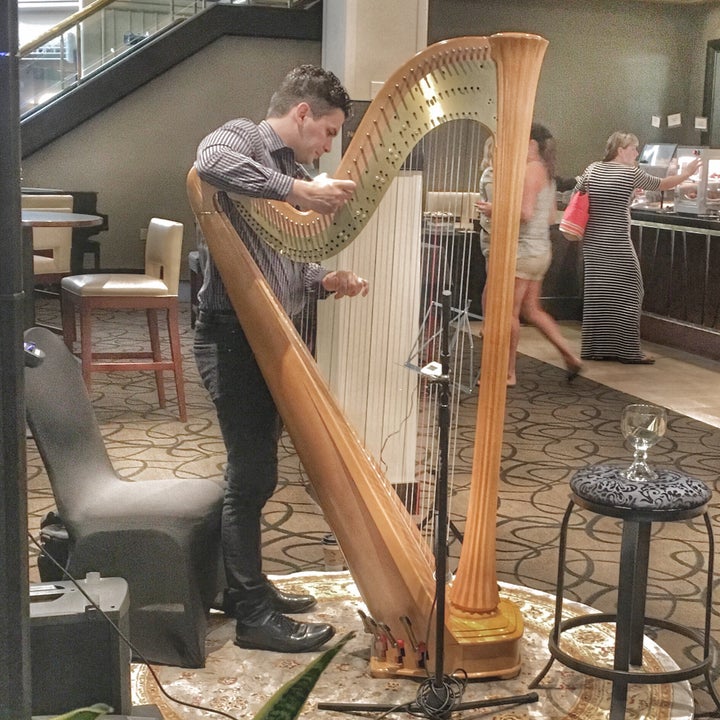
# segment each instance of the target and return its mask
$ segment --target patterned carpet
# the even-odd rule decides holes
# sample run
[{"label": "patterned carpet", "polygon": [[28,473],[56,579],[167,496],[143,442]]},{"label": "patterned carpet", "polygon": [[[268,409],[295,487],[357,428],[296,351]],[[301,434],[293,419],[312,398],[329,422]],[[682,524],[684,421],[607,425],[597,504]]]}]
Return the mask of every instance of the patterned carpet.
[{"label": "patterned carpet", "polygon": [[[521,647],[522,671],[512,679],[467,683],[461,699],[465,705],[488,701],[487,709],[469,709],[456,712],[453,717],[502,720],[606,720],[610,699],[610,684],[554,664],[537,693],[537,699],[500,706],[491,703],[529,695],[528,687],[545,663],[547,639],[553,620],[553,596],[530,589],[501,583],[501,593],[521,610],[525,626]],[[208,635],[208,657],[205,669],[189,670],[157,666],[156,670],[165,690],[175,698],[225,712],[233,718],[251,718],[275,690],[296,675],[307,661],[304,656],[241,650],[233,645],[234,623],[220,616],[214,616]],[[384,708],[401,706],[415,701],[420,681],[391,677],[373,678],[368,676],[369,636],[358,632],[318,681],[302,711],[302,720],[341,720],[349,715],[337,706],[369,704]],[[358,626],[358,609],[366,610],[349,573],[298,573],[278,583],[290,591],[310,590],[319,600],[312,619],[334,624],[340,637]],[[692,701],[687,683],[637,686],[628,699],[627,720],[688,720],[692,713]],[[136,704],[158,706],[165,720],[210,720],[210,712],[181,706],[166,699],[145,666],[136,666],[132,677]],[[574,656],[597,665],[611,665],[614,634],[611,625],[598,625],[577,634],[570,632],[563,642]],[[644,669],[656,671],[672,667],[672,662],[653,642],[646,642],[643,659]],[[588,613],[587,606],[568,602],[565,609],[568,618]],[[408,714],[397,710],[387,716],[400,719]],[[381,718],[380,709],[368,717]]]},{"label": "patterned carpet", "polygon": [[[562,370],[521,355],[518,368],[519,384],[508,391],[507,411],[498,514],[498,578],[503,582],[552,594],[555,585],[559,526],[568,498],[568,482],[575,469],[599,462],[629,463],[630,451],[624,447],[619,428],[620,410],[634,398],[581,377],[569,385]],[[123,476],[135,480],[151,480],[174,474],[181,477],[221,477],[224,453],[212,406],[200,384],[191,355],[192,332],[189,327],[189,310],[184,307],[182,324],[189,422],[182,424],[177,419],[172,383],[168,381],[168,406],[158,409],[151,373],[120,373],[95,376],[92,398],[112,461]],[[322,571],[323,565],[322,539],[330,530],[306,489],[303,474],[288,438],[283,438],[280,485],[265,514],[264,552],[266,572],[276,574]],[[705,560],[708,542],[700,522],[677,522],[653,528],[647,613],[697,628],[702,627]],[[573,516],[569,537],[566,597],[606,612],[613,611],[620,537],[616,521],[579,510]],[[669,411],[667,435],[651,453],[651,462],[678,468],[705,481],[716,489],[720,431]],[[452,525],[461,533],[464,526],[464,504],[468,491],[477,392],[461,396],[451,502]],[[43,516],[54,507],[46,476],[32,440],[28,440],[29,525],[36,535]],[[143,320],[109,312],[96,330],[110,345],[137,345],[144,336]],[[700,682],[692,683],[697,710],[702,711],[713,707]],[[674,655],[686,652],[677,639],[657,637],[658,642]],[[450,549],[452,570],[459,554],[460,540],[455,536]],[[715,501],[710,510],[714,525],[718,526],[719,505]],[[715,608],[713,648],[720,628]],[[39,311],[43,320],[54,315],[51,307]],[[34,578],[34,552],[30,550]]]}]

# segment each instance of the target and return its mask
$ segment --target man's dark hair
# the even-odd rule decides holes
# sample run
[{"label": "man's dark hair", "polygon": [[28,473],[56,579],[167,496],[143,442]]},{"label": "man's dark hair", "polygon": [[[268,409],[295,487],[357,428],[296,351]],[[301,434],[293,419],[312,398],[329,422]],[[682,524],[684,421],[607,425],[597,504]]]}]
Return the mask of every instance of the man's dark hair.
[{"label": "man's dark hair", "polygon": [[291,108],[302,102],[307,102],[315,116],[321,117],[336,109],[341,109],[346,118],[350,116],[351,106],[351,101],[347,92],[335,74],[317,66],[306,64],[295,68],[287,74],[278,90],[273,94],[268,111],[267,117],[281,117],[287,114]]}]

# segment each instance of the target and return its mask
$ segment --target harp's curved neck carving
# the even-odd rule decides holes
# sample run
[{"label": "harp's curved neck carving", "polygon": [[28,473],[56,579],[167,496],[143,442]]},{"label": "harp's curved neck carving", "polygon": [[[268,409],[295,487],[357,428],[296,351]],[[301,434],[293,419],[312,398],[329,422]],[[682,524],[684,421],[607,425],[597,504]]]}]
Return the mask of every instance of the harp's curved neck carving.
[{"label": "harp's curved neck carving", "polygon": [[[447,667],[463,667],[470,677],[513,676],[520,669],[519,643],[523,630],[518,610],[499,598],[495,570],[495,519],[504,419],[510,321],[522,187],[536,86],[547,41],[537,36],[507,32],[487,38],[462,38],[432,46],[395,74],[386,85],[386,96],[372,104],[336,175],[357,180],[358,198],[334,218],[297,213],[279,203],[252,201],[242,212],[261,235],[287,236],[277,247],[304,259],[332,253],[351,240],[375,208],[388,183],[419,138],[446,120],[470,116],[492,127],[495,122],[495,84],[497,78],[497,125],[491,273],[488,279],[488,302],[472,484],[464,543],[444,622]],[[373,618],[390,626],[410,647],[413,642],[398,621],[407,616],[416,628],[426,628],[434,600],[433,559],[417,527],[343,416],[304,345],[228,219],[215,205],[216,190],[201,182],[193,170],[187,180],[190,201],[231,300],[296,449],[316,489],[321,506],[345,554],[349,567]],[[406,655],[406,664],[394,673],[424,676],[427,672]],[[487,69],[491,76],[479,79]],[[435,654],[431,638],[430,657]]]},{"label": "harp's curved neck carving", "polygon": [[299,260],[319,260],[335,255],[354,239],[365,226],[388,187],[420,139],[434,128],[447,121],[465,118],[476,120],[494,131],[496,120],[495,89],[495,66],[490,60],[489,39],[482,37],[463,37],[440,42],[420,52],[392,75],[370,105],[333,177],[354,180],[358,187],[352,199],[333,216],[324,216],[314,212],[301,212],[282,202],[244,198],[237,199],[238,209],[245,220],[277,250]]}]

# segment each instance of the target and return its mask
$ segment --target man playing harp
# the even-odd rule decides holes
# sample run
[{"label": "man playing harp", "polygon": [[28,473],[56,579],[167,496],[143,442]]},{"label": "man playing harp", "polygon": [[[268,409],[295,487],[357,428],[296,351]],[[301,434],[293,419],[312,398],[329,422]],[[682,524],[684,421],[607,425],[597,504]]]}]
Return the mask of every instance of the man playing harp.
[{"label": "man playing harp", "polygon": [[[262,572],[261,549],[261,513],[277,484],[277,451],[281,430],[280,417],[203,237],[198,240],[204,281],[198,295],[199,311],[193,351],[202,380],[214,403],[227,452],[226,487],[222,518],[222,543],[228,587],[224,596],[224,610],[237,619],[236,645],[282,652],[310,651],[322,645],[335,633],[329,624],[296,622],[283,614],[309,611],[316,604],[313,596],[288,594],[273,586]],[[351,109],[349,95],[333,73],[306,64],[291,71],[272,97],[266,119],[257,124],[247,119],[233,119],[206,137],[199,145],[195,166],[202,180],[221,190],[219,202],[290,318],[299,326],[303,317],[314,316],[314,302],[331,294],[337,298],[368,294],[367,281],[348,271],[328,271],[317,264],[294,261],[274,250],[242,219],[228,193],[285,201],[299,208],[330,215],[344,205],[356,189],[353,180],[336,180],[322,176],[312,179],[301,164],[310,164],[329,151]],[[307,342],[313,329],[300,328]]]}]

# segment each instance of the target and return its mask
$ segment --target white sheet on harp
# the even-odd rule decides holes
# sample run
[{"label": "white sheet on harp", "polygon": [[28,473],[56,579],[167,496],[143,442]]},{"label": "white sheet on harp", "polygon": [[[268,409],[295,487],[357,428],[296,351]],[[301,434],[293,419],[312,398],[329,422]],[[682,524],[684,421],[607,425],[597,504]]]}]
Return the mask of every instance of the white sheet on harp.
[{"label": "white sheet on harp", "polygon": [[340,269],[350,269],[370,281],[369,297],[320,302],[318,312],[318,363],[346,416],[363,439],[370,454],[382,464],[387,480],[394,484],[414,482],[418,428],[417,405],[418,374],[404,366],[418,337],[422,281],[421,264],[422,177],[420,172],[399,172],[367,226],[354,242],[326,265]]}]

